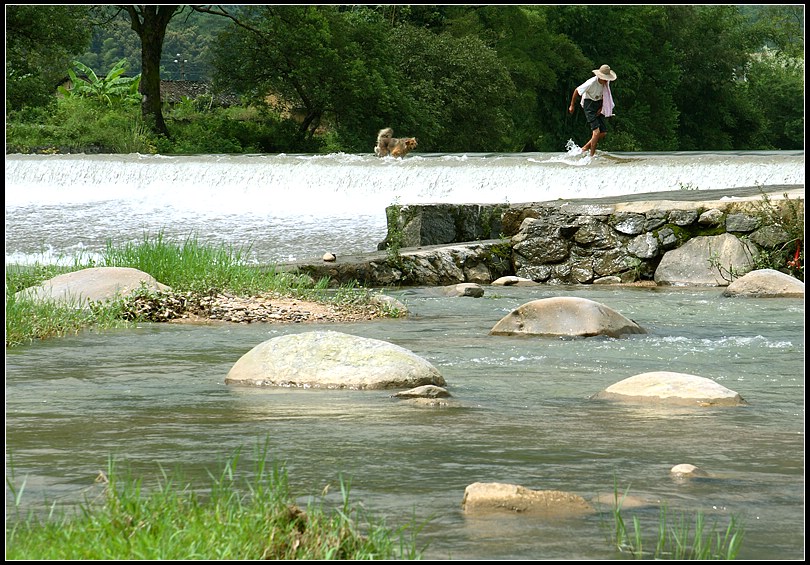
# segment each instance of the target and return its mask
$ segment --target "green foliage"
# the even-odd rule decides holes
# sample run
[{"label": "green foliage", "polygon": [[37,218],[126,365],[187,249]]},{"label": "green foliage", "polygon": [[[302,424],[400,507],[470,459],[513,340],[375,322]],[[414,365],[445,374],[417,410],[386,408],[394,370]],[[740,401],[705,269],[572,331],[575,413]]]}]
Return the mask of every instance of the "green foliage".
[{"label": "green foliage", "polygon": [[6,270],[5,324],[5,338],[7,347],[17,346],[29,343],[34,339],[43,339],[75,334],[83,329],[97,325],[111,328],[127,325],[119,316],[119,309],[114,306],[94,305],[88,308],[75,301],[36,300],[19,292],[61,274],[83,268],[79,266],[69,267],[36,264],[31,266],[7,265]]},{"label": "green foliage", "polygon": [[[142,242],[116,245],[110,240],[98,261],[77,259],[71,268],[42,265],[26,266],[6,266],[6,347],[29,343],[34,340],[74,333],[89,328],[101,329],[124,326],[131,320],[144,319],[163,321],[152,316],[140,317],[138,313],[142,302],[179,304],[178,309],[199,307],[201,299],[222,292],[243,296],[254,296],[268,292],[347,307],[354,305],[367,305],[372,297],[363,289],[345,285],[337,295],[328,295],[328,279],[313,281],[309,276],[290,273],[249,263],[250,246],[236,249],[230,246],[214,246],[201,244],[194,235],[181,242],[168,241],[161,232],[153,236],[145,234]],[[135,297],[80,304],[52,301],[41,302],[15,293],[60,274],[90,267],[129,267],[142,270],[173,290],[164,294],[144,289],[137,290]],[[385,315],[396,314],[391,310],[379,309]]]},{"label": "green foliage", "polygon": [[756,268],[768,268],[785,272],[804,282],[804,200],[793,200],[785,193],[782,200],[775,202],[764,192],[757,204],[756,213],[761,225],[774,227],[784,233],[784,241],[775,249],[764,249],[756,258]]},{"label": "green foliage", "polygon": [[77,5],[6,5],[6,110],[17,110],[32,106],[46,106],[52,104],[55,85],[64,77],[64,69],[69,65],[71,58],[86,49],[89,43],[91,29],[87,24],[89,6]]},{"label": "green foliage", "polygon": [[761,47],[760,38],[751,31],[735,6],[720,5],[716,6],[672,6],[668,8],[670,19],[674,24],[668,37],[678,54],[677,62],[680,72],[680,81],[672,94],[681,113],[678,128],[679,150],[700,150],[706,148],[725,150],[750,148],[754,133],[759,130],[758,116],[751,105],[751,101],[743,95],[738,80],[742,75],[751,53]]},{"label": "green foliage", "polygon": [[41,339],[76,334],[82,329],[93,325],[95,321],[93,313],[88,310],[84,310],[76,304],[60,303],[53,301],[42,301],[16,296],[6,291],[5,318],[5,337],[6,347],[12,347],[29,343],[34,339]]},{"label": "green foliage", "polygon": [[67,268],[54,265],[47,265],[37,264],[29,266],[12,264],[6,266],[6,292],[12,294],[69,271]]},{"label": "green foliage", "polygon": [[748,18],[759,36],[764,38],[767,47],[775,50],[781,55],[788,57],[804,58],[804,5],[798,4],[783,5],[775,4],[758,6],[744,5],[740,6],[741,14]]},{"label": "green foliage", "polygon": [[96,99],[76,96],[59,99],[55,110],[39,130],[40,140],[32,145],[42,147],[53,147],[62,152],[134,153],[154,153],[154,138],[143,126],[139,108],[132,105],[126,105],[110,107]]},{"label": "green foliage", "polygon": [[223,245],[218,247],[201,244],[195,236],[189,236],[181,243],[167,240],[161,232],[153,236],[145,233],[141,242],[118,245],[109,240],[97,266],[134,268],[150,274],[157,280],[177,291],[188,290],[206,292],[211,289],[222,290],[228,289],[238,294],[250,293],[266,287],[272,275],[246,267],[251,247],[235,248]]},{"label": "green foliage", "polygon": [[[90,27],[97,24],[90,49],[81,58],[88,68],[140,69],[141,42],[126,13],[113,6],[11,6],[7,12],[7,148],[20,151],[92,151],[186,153],[279,152],[369,152],[378,130],[389,125],[399,136],[416,136],[423,152],[522,151],[560,151],[568,138],[586,139],[590,133],[581,112],[566,113],[573,88],[591,76],[591,69],[607,61],[620,75],[612,88],[617,107],[603,146],[608,151],[803,149],[804,93],[802,6],[680,5],[401,6],[247,5],[226,7],[244,25],[183,7],[167,30],[160,63],[162,78],[214,79],[214,89],[234,89],[257,114],[230,124],[234,116],[215,113],[211,96],[166,107],[169,131],[161,138],[146,134],[142,119],[120,135],[87,132],[100,120],[50,120],[19,112],[25,108],[55,104],[54,90],[73,54],[85,47]],[[113,100],[114,77],[99,78],[90,72],[80,90],[104,103]]]},{"label": "green foliage", "polygon": [[252,153],[275,153],[286,152],[319,153],[323,142],[320,138],[304,138],[299,134],[296,122],[255,106],[222,108],[206,108],[200,113],[196,109],[201,104],[199,100],[186,100],[170,109],[165,115],[172,132],[171,140],[163,138],[158,142],[159,153],[168,154]]},{"label": "green foliage", "polygon": [[390,65],[380,64],[386,60],[389,40],[376,12],[360,7],[356,10],[344,11],[332,6],[259,6],[247,8],[240,14],[252,29],[235,28],[222,34],[214,48],[215,86],[228,87],[260,104],[268,105],[277,115],[295,119],[300,138],[312,138],[324,128],[337,130],[345,151],[369,151],[369,141],[375,138],[377,130],[386,125],[386,116],[399,107],[398,88]]},{"label": "green foliage", "polygon": [[127,105],[110,107],[94,98],[71,96],[59,98],[54,106],[35,110],[30,108],[17,112],[10,113],[7,128],[7,151],[23,153],[63,153],[72,152],[95,153],[155,153],[155,137],[144,128],[139,109],[135,106]]},{"label": "green foliage", "polygon": [[394,131],[417,137],[423,151],[474,152],[500,151],[506,149],[511,123],[509,112],[515,95],[515,88],[509,73],[494,51],[473,35],[457,38],[447,34],[437,35],[422,29],[402,26],[393,30],[389,55],[401,78],[398,86],[408,103],[402,107]]},{"label": "green foliage", "polygon": [[740,87],[744,96],[751,101],[752,110],[760,119],[761,126],[756,133],[756,146],[769,149],[791,149],[798,150],[804,148],[804,115],[796,112],[798,106],[797,101],[804,98],[804,58],[794,58],[772,50],[764,50],[752,58],[745,74],[745,80]]},{"label": "green foliage", "polygon": [[79,78],[73,68],[67,71],[71,81],[71,89],[62,86],[58,86],[58,92],[66,97],[74,96],[91,98],[109,106],[126,103],[138,103],[141,98],[138,88],[141,78],[140,74],[134,77],[124,77],[126,60],[122,59],[115,64],[103,78],[99,78],[91,68],[78,61],[73,62],[75,69],[84,74],[85,78]]}]

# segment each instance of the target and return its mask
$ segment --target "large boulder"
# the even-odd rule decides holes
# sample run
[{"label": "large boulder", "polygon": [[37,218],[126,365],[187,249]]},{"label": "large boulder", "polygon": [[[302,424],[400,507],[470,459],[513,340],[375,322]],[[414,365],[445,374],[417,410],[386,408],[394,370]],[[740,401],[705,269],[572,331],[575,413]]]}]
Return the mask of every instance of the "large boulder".
[{"label": "large boulder", "polygon": [[710,379],[693,375],[666,371],[655,371],[636,375],[623,380],[592,396],[591,399],[603,399],[620,401],[707,407],[712,406],[736,406],[748,404],[738,393],[725,387]]},{"label": "large boulder", "polygon": [[759,253],[754,245],[744,241],[729,233],[715,236],[701,236],[690,239],[681,246],[665,253],[654,273],[654,279],[657,284],[664,285],[727,286],[733,274],[746,274],[754,268],[755,260]]},{"label": "large boulder", "polygon": [[768,298],[775,297],[804,298],[804,283],[792,276],[773,269],[759,269],[748,273],[730,283],[721,294],[726,297],[745,297]]},{"label": "large boulder", "polygon": [[384,341],[356,336],[334,331],[313,331],[276,337],[259,344],[242,356],[232,367],[226,377],[225,383],[232,385],[293,387],[333,389],[373,389],[412,388],[424,385],[445,386],[445,379],[432,364],[408,350]]},{"label": "large boulder", "polygon": [[584,298],[574,297],[553,297],[531,301],[520,306],[502,318],[490,331],[490,335],[588,336],[602,335],[612,337],[618,337],[624,334],[643,334],[647,332],[636,323],[601,303]]},{"label": "large boulder", "polygon": [[462,510],[466,513],[480,514],[484,513],[503,512],[537,515],[543,515],[556,518],[580,516],[596,512],[594,508],[584,499],[578,495],[566,492],[545,490],[541,491],[532,490],[519,485],[500,483],[482,483],[478,482],[466,486],[462,502]]},{"label": "large boulder", "polygon": [[118,296],[125,297],[143,285],[148,289],[166,291],[169,287],[160,283],[150,275],[137,269],[125,267],[94,267],[80,270],[60,275],[34,286],[19,291],[15,296],[40,301],[58,301],[85,307],[88,301],[104,301],[112,299]]}]

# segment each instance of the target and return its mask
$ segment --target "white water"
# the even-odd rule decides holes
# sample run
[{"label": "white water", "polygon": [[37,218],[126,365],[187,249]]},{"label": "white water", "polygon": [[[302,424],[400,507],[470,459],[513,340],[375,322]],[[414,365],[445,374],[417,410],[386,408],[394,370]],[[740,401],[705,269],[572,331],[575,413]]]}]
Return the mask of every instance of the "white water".
[{"label": "white water", "polygon": [[171,157],[156,155],[10,155],[6,157],[6,263],[54,262],[98,253],[109,239],[115,243],[136,242],[159,232],[181,240],[191,236],[205,242],[251,248],[251,259],[262,263],[319,257],[326,251],[342,254],[373,251],[386,234],[385,208],[391,204],[442,203],[512,203],[609,196],[685,189],[709,190],[745,186],[804,183],[804,152],[623,154],[598,153],[595,158],[579,155],[579,148],[572,144],[567,153],[477,154],[412,154],[403,159],[348,154],[312,155],[216,155]]}]

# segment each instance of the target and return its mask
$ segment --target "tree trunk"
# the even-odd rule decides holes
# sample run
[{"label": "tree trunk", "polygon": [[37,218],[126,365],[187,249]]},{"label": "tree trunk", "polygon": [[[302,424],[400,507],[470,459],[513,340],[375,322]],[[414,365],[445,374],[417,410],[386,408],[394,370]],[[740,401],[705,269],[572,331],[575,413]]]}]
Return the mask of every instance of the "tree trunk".
[{"label": "tree trunk", "polygon": [[163,44],[168,23],[175,14],[182,9],[180,5],[138,5],[134,6],[122,6],[129,14],[132,28],[138,35],[141,41],[141,60],[142,70],[139,91],[142,95],[141,109],[144,121],[155,132],[169,137],[169,133],[162,114],[162,103],[160,89],[160,62]]}]

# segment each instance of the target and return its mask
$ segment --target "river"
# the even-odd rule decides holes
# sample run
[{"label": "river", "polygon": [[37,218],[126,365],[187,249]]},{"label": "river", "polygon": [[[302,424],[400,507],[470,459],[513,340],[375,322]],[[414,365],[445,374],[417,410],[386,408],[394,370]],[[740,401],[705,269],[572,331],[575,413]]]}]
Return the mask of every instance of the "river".
[{"label": "river", "polygon": [[[110,456],[152,485],[163,467],[203,483],[239,448],[247,471],[259,445],[288,469],[291,487],[302,503],[331,485],[325,502],[339,502],[339,475],[351,478],[351,499],[388,524],[426,523],[416,539],[432,559],[615,559],[599,515],[555,522],[526,516],[469,517],[460,510],[465,487],[474,482],[505,482],[540,490],[564,490],[591,499],[620,489],[649,503],[632,511],[653,536],[662,503],[672,518],[700,511],[723,529],[733,514],[745,525],[741,559],[804,559],[804,300],[722,298],[720,288],[644,288],[581,286],[486,287],[483,298],[443,298],[425,288],[384,289],[409,307],[409,318],[345,324],[217,325],[140,324],[136,327],[51,339],[6,350],[6,471],[13,485],[25,484],[21,508],[40,511],[81,502],[99,488],[93,481]],[[371,251],[385,236],[385,205],[425,202],[519,202],[620,195],[663,190],[707,190],[740,186],[804,184],[803,152],[743,154],[605,154],[592,163],[568,154],[474,155],[410,155],[402,161],[359,155],[151,156],[6,156],[6,263],[59,262],[100,252],[106,242],[140,241],[144,232],[247,247],[256,263]],[[252,347],[275,336],[324,328],[384,340],[414,351],[440,369],[457,407],[419,408],[390,397],[391,391],[255,390],[224,385],[227,370]],[[487,335],[499,318],[526,301],[553,296],[578,296],[602,302],[650,332],[617,339],[530,339]],[[739,393],[750,405],[723,409],[627,405],[589,399],[591,395],[631,375],[662,369],[708,377]],[[689,462],[710,473],[707,478],[681,482],[670,477],[670,467]],[[13,511],[7,487],[6,515]]]}]

